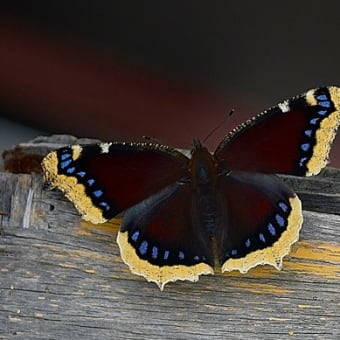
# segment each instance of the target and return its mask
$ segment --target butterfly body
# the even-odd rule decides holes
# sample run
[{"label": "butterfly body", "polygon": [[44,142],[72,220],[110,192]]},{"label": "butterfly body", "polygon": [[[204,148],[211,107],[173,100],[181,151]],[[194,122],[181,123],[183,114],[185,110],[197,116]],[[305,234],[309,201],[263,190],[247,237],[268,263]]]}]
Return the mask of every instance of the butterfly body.
[{"label": "butterfly body", "polygon": [[196,281],[201,274],[213,274],[216,264],[223,271],[238,270],[243,273],[260,264],[269,264],[281,270],[283,257],[288,254],[292,244],[297,241],[302,223],[301,203],[296,194],[277,177],[275,173],[305,176],[316,174],[326,165],[330,148],[340,121],[340,89],[336,87],[324,87],[311,90],[297,97],[287,100],[252,118],[229,133],[221,142],[213,155],[196,139],[190,158],[169,147],[152,143],[104,143],[93,145],[75,145],[62,148],[48,154],[42,162],[46,181],[53,187],[58,187],[73,202],[84,218],[94,223],[102,223],[124,211],[124,217],[117,238],[122,258],[133,272],[155,282],[162,290],[167,282],[178,280]]},{"label": "butterfly body", "polygon": [[193,223],[200,224],[203,229],[207,232],[210,237],[213,237],[218,223],[221,217],[221,209],[218,194],[217,184],[218,174],[217,165],[213,157],[206,148],[202,146],[199,140],[194,140],[194,147],[192,150],[192,155],[189,166],[190,172],[190,182],[192,194],[192,215],[195,220]]}]

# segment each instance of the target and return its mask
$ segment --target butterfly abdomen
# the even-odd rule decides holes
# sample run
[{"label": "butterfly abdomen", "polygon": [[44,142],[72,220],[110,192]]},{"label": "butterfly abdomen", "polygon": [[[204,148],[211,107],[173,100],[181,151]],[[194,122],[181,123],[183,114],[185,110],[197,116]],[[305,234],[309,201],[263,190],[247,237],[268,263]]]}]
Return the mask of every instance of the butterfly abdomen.
[{"label": "butterfly abdomen", "polygon": [[193,208],[197,211],[193,214],[198,216],[198,220],[203,228],[208,234],[212,238],[214,237],[217,225],[218,225],[219,217],[220,215],[216,198],[216,194],[214,188],[209,186],[201,186],[194,197],[195,203]]}]

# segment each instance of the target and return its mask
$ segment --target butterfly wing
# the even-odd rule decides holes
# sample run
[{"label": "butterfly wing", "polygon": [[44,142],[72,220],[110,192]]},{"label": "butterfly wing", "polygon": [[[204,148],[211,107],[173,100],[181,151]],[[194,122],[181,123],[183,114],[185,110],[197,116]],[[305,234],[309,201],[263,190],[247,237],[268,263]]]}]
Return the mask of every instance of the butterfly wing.
[{"label": "butterfly wing", "polygon": [[340,122],[340,89],[335,87],[324,87],[308,91],[304,94],[286,101],[256,116],[229,133],[219,145],[214,154],[216,159],[221,166],[226,169],[249,171],[267,173],[282,173],[303,176],[310,176],[318,173],[327,163],[331,143],[335,137],[336,130]]},{"label": "butterfly wing", "polygon": [[192,191],[190,184],[177,182],[169,186],[129,209],[126,213],[117,239],[123,260],[130,268],[133,273],[144,276],[149,281],[155,282],[162,290],[167,282],[178,280],[184,280],[197,281],[200,274],[213,274],[213,261],[209,237],[202,227],[195,224],[192,214]]},{"label": "butterfly wing", "polygon": [[187,171],[188,158],[175,150],[161,145],[145,143],[102,143],[90,145],[76,145],[62,148],[48,154],[43,160],[42,165],[46,181],[53,187],[59,188],[74,204],[86,220],[96,223],[102,223],[135,204],[175,182],[188,176]]},{"label": "butterfly wing", "polygon": [[301,202],[293,191],[280,181],[278,177],[273,175],[237,171],[233,171],[227,175],[219,177],[218,189],[225,209],[222,219],[223,223],[219,225],[216,236],[219,259],[222,266],[222,271],[238,270],[244,272],[259,264],[269,264],[281,270],[283,257],[289,252],[291,244],[298,240],[299,231],[302,224]]}]

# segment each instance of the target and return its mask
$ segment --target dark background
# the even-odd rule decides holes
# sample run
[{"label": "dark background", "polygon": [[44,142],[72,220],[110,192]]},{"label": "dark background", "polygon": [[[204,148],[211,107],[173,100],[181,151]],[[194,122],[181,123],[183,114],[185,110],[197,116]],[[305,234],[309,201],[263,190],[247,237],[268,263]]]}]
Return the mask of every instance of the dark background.
[{"label": "dark background", "polygon": [[[243,120],[285,99],[321,85],[340,85],[340,1],[334,1],[150,1],[2,1],[0,7],[0,115],[50,133],[69,133],[84,137],[97,137],[107,140],[132,140],[147,135],[174,146],[189,147],[194,137],[204,138],[233,107],[236,112],[228,121],[207,143],[212,149],[228,130]],[[340,166],[339,145],[332,152],[333,165]]]}]

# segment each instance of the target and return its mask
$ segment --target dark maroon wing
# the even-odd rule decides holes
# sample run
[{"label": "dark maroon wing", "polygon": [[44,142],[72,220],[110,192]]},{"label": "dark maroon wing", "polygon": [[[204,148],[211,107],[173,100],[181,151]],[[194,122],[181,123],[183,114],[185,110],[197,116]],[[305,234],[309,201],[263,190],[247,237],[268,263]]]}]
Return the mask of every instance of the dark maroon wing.
[{"label": "dark maroon wing", "polygon": [[226,136],[215,151],[215,157],[222,168],[255,172],[270,173],[282,173],[303,176],[317,174],[327,163],[331,143],[335,137],[336,130],[340,122],[340,89],[336,87],[324,87],[308,91],[304,94],[284,102],[258,115],[238,127]]},{"label": "dark maroon wing", "polygon": [[187,179],[188,158],[175,150],[161,145],[145,143],[104,143],[89,145],[76,145],[62,148],[47,155],[42,162],[46,181],[53,187],[59,188],[75,205],[85,219],[95,223],[101,223],[115,216],[120,212],[145,199],[151,195],[178,181]]},{"label": "dark maroon wing", "polygon": [[192,190],[189,183],[174,183],[161,191],[129,209],[126,213],[117,239],[123,260],[130,268],[133,273],[144,276],[148,280],[156,283],[162,289],[167,282],[178,280],[184,280],[197,281],[200,274],[213,274],[213,261],[209,236],[200,226],[195,224],[191,214]]},{"label": "dark maroon wing", "polygon": [[222,222],[218,227],[216,236],[219,259],[222,266],[222,271],[238,270],[244,272],[259,264],[270,264],[281,270],[282,259],[289,251],[292,244],[297,241],[302,222],[301,204],[294,192],[280,181],[277,176],[273,175],[236,171],[232,171],[227,175],[221,175],[218,180],[218,188],[220,197],[225,208],[222,218]]}]

